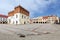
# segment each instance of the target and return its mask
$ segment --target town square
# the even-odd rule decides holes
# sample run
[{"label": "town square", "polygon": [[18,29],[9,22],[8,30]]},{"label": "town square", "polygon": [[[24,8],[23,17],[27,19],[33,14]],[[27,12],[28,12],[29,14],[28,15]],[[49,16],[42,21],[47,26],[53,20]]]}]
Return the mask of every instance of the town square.
[{"label": "town square", "polygon": [[60,1],[56,0],[1,0],[0,3],[0,40],[60,40]]}]

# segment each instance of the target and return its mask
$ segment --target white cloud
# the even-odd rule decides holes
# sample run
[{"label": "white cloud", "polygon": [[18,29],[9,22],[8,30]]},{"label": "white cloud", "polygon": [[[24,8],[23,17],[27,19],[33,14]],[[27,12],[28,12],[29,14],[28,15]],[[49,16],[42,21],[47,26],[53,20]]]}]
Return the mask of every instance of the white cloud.
[{"label": "white cloud", "polygon": [[[31,16],[29,17],[34,17],[34,12],[36,11],[40,13],[42,13],[46,10],[47,6],[51,3],[55,3],[57,1],[55,0],[0,0],[0,13],[1,13],[5,14],[4,13],[6,14],[14,8],[14,7],[19,5],[20,4],[21,5],[28,10],[29,10]],[[4,11],[5,12],[3,12],[3,11]]]},{"label": "white cloud", "polygon": [[34,16],[34,12],[32,11],[40,11],[40,13],[43,13],[45,11],[49,4],[54,3],[57,1],[55,0],[22,0],[20,1],[20,5],[21,5],[25,8],[29,10],[31,12],[30,15]]},{"label": "white cloud", "polygon": [[8,13],[9,12],[14,9],[15,6],[19,5],[19,1],[11,0],[0,0],[0,13],[5,14],[7,15]]}]

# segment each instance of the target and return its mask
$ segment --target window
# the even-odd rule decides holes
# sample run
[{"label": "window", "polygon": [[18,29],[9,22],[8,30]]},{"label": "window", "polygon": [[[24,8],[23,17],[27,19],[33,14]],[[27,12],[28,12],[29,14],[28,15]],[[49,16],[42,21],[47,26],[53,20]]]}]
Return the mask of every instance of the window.
[{"label": "window", "polygon": [[23,17],[26,18],[26,16]]},{"label": "window", "polygon": [[23,14],[22,17],[23,19]]},{"label": "window", "polygon": [[16,25],[18,22],[19,21],[16,21]]},{"label": "window", "polygon": [[5,18],[3,18],[3,21],[5,21]]},{"label": "window", "polygon": [[16,19],[18,16],[19,15],[16,15]]},{"label": "window", "polygon": [[2,21],[2,17],[1,16],[0,21]]},{"label": "window", "polygon": [[9,24],[11,22],[10,18],[9,20]]}]

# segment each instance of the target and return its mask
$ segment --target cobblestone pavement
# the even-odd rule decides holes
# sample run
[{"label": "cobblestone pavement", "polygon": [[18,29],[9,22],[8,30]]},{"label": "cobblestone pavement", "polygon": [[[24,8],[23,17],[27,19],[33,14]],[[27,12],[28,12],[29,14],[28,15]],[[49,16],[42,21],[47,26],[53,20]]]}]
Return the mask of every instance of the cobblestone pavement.
[{"label": "cobblestone pavement", "polygon": [[[11,25],[7,24],[9,25],[5,24],[0,24],[0,40],[60,40],[60,25],[56,24],[32,24],[20,25]],[[23,34],[27,36],[24,38],[18,37],[20,36],[16,34]],[[48,32],[50,33],[47,33]]]}]

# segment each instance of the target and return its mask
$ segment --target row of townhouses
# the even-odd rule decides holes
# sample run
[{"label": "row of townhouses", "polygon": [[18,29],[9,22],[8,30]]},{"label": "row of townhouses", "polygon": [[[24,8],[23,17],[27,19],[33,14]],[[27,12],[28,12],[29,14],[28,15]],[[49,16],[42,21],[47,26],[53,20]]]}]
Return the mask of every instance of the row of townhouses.
[{"label": "row of townhouses", "polygon": [[14,10],[10,11],[8,14],[8,16],[0,14],[0,24],[28,24],[32,23],[30,24],[35,23],[59,23],[60,22],[59,17],[53,15],[49,16],[35,17],[37,18],[30,19],[29,16],[29,11],[25,9],[21,6],[20,5],[16,7],[15,6]]},{"label": "row of townhouses", "polygon": [[52,15],[50,16],[46,16],[34,18],[29,21],[32,23],[59,23],[59,17]]}]

